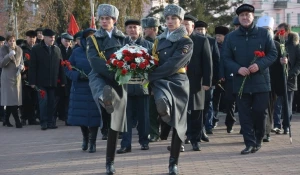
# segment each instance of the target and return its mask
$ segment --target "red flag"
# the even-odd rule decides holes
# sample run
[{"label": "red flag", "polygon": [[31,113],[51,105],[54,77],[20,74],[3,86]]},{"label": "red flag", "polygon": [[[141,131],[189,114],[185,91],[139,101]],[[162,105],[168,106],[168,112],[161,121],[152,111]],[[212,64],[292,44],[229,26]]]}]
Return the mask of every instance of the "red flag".
[{"label": "red flag", "polygon": [[73,36],[74,35],[78,32],[79,32],[79,28],[76,21],[74,16],[72,15],[74,14],[71,14],[70,19],[70,21],[67,32],[71,35]]},{"label": "red flag", "polygon": [[90,28],[96,29],[95,21],[95,17],[93,16],[92,15],[91,20]]}]

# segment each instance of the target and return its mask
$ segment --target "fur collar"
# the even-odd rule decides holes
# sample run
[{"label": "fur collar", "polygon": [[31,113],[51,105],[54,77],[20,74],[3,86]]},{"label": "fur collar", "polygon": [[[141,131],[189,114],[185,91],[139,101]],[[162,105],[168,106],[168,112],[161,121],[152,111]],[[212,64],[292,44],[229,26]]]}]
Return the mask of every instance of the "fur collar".
[{"label": "fur collar", "polygon": [[288,36],[288,41],[294,45],[298,45],[299,43],[299,35],[298,34],[294,32],[290,32]]},{"label": "fur collar", "polygon": [[183,37],[188,35],[187,31],[186,30],[185,26],[182,25],[177,29],[167,38],[166,38],[167,36],[168,31],[167,27],[166,29],[162,34],[157,37],[158,39],[159,40],[165,38],[168,40],[172,42],[176,42],[177,41]]},{"label": "fur collar", "polygon": [[[94,35],[97,37],[104,38],[109,35],[107,33],[103,28],[100,28],[100,29],[96,31]],[[120,38],[125,38],[125,36],[121,31],[116,28],[118,27],[114,27],[114,28],[112,32],[112,36],[114,36]]]}]

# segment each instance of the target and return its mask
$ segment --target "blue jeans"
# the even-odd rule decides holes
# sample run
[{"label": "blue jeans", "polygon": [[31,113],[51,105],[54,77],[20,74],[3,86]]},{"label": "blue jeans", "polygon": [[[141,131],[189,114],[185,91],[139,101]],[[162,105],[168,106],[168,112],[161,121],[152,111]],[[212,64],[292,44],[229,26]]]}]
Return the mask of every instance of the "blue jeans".
[{"label": "blue jeans", "polygon": [[274,122],[274,128],[278,128],[281,129],[281,123],[282,107],[282,101],[283,97],[282,96],[278,96],[276,101],[275,103],[273,116]]},{"label": "blue jeans", "polygon": [[126,113],[127,121],[127,132],[124,132],[122,135],[121,147],[131,148],[132,138],[132,132],[133,116],[136,116],[138,123],[138,127],[139,141],[140,145],[144,145],[144,144],[148,145],[149,143],[148,134],[149,136],[149,96],[145,95],[146,96],[128,96]]},{"label": "blue jeans", "polygon": [[40,87],[40,89],[45,91],[45,96],[43,97],[41,97],[41,95],[38,91],[38,95],[40,114],[40,122],[41,126],[51,126],[55,125],[54,111],[55,101],[55,88],[49,87]]},{"label": "blue jeans", "polygon": [[210,99],[207,111],[206,115],[205,113],[206,117],[205,128],[207,130],[211,130],[213,127],[214,109],[213,111],[213,94],[214,90],[212,87],[209,91],[210,95]]}]

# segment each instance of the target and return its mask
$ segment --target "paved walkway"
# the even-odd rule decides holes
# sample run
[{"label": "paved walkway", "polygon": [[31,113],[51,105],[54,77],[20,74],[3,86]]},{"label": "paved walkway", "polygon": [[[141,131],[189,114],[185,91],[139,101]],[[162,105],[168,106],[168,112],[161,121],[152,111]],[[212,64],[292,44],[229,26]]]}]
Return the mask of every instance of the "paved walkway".
[{"label": "paved walkway", "polygon": [[[97,152],[92,154],[87,152],[81,151],[81,130],[77,127],[64,126],[62,122],[58,122],[59,129],[42,131],[39,126],[26,126],[21,129],[11,128],[0,126],[0,175],[44,175],[49,174],[53,175],[98,174],[105,174],[105,149],[106,141],[101,140],[101,134],[98,135],[97,146]],[[249,175],[247,174],[262,175],[274,174],[283,175],[300,175],[300,115],[298,114],[293,119],[292,125],[293,139],[293,144],[289,144],[289,139],[287,135],[276,135],[272,133],[271,142],[264,144],[261,150],[255,154],[245,155],[241,155],[240,151],[244,148],[242,136],[238,134],[239,130],[239,126],[235,126],[235,132],[227,135],[224,124],[224,117],[220,118],[223,122],[214,130],[214,134],[210,136],[210,143],[202,143],[202,151],[198,152],[193,152],[190,144],[185,146],[186,151],[180,155],[179,168],[180,174],[187,175],[201,174],[222,175]],[[115,165],[118,174],[139,175],[151,174],[158,175],[167,174],[168,161],[169,153],[166,148],[170,144],[170,140],[151,143],[149,151],[142,151],[137,141],[137,136],[135,128],[134,131],[132,152],[125,154],[116,154]]]}]

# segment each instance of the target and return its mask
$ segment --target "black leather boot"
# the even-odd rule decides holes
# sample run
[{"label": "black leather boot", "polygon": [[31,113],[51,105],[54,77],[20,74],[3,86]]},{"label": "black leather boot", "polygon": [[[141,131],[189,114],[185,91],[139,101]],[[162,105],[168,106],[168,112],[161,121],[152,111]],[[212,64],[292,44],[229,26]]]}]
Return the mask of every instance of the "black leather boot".
[{"label": "black leather boot", "polygon": [[17,106],[13,106],[12,109],[12,114],[14,118],[16,126],[16,128],[22,128],[22,125],[19,118],[18,111],[18,107]]},{"label": "black leather boot", "polygon": [[171,146],[170,156],[169,163],[169,174],[172,175],[177,175],[178,173],[178,160],[180,152],[182,142],[179,137],[177,133],[176,129],[173,128],[173,132]]},{"label": "black leather boot", "polygon": [[96,140],[98,131],[98,127],[89,127],[89,153],[93,153],[96,152]]},{"label": "black leather boot", "polygon": [[109,129],[108,132],[107,148],[106,155],[106,174],[109,175],[115,174],[116,171],[114,167],[114,161],[117,144],[118,136],[119,133],[118,132],[111,129]]},{"label": "black leather boot", "polygon": [[85,151],[88,149],[89,134],[89,130],[88,127],[84,126],[81,126],[81,129],[83,137],[82,150]]},{"label": "black leather boot", "polygon": [[6,112],[4,117],[3,126],[12,127],[14,126],[10,123],[9,119],[11,114],[11,107],[9,106],[6,107]]}]

